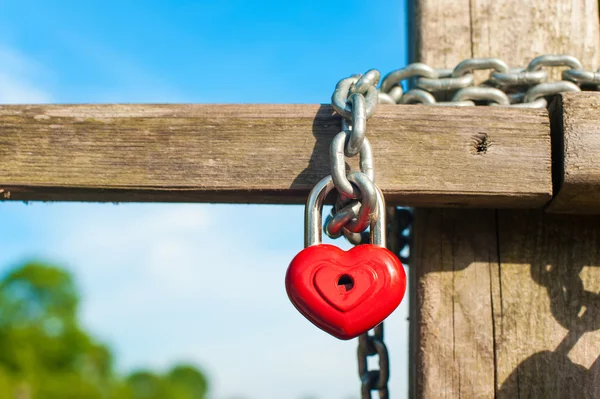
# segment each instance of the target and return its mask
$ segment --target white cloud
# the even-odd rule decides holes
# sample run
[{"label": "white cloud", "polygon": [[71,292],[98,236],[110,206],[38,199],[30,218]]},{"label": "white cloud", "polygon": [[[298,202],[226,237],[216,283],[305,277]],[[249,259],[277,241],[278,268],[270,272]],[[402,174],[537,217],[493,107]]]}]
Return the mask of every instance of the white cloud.
[{"label": "white cloud", "polygon": [[52,97],[50,93],[41,86],[36,80],[43,72],[43,69],[33,60],[15,50],[0,45],[0,104],[37,103],[47,103],[52,101]]}]

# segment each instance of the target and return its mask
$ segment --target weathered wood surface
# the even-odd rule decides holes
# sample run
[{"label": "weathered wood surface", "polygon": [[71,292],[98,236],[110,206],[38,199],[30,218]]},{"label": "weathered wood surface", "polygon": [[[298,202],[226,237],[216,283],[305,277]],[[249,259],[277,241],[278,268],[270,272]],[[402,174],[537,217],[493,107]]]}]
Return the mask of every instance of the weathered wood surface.
[{"label": "weathered wood surface", "polygon": [[[415,0],[415,44],[416,59],[436,67],[453,67],[466,58],[473,57],[499,57],[512,67],[526,66],[536,56],[547,54],[568,54],[578,57],[586,69],[597,69],[600,53],[600,37],[598,21],[598,2],[594,0]],[[560,79],[560,69],[549,69],[551,79]]]},{"label": "weathered wood surface", "polygon": [[491,269],[495,340],[495,351],[498,398],[600,398],[600,216],[550,215],[534,211],[507,211],[499,210],[497,220],[499,264]]},{"label": "weathered wood surface", "polygon": [[548,211],[566,213],[600,213],[600,93],[594,92],[566,93],[558,97],[553,105],[552,113],[554,130],[553,135],[554,167],[554,189],[557,193],[548,207]]},{"label": "weathered wood surface", "polygon": [[415,270],[418,275],[418,316],[420,343],[417,360],[418,397],[429,398],[599,398],[600,391],[600,216],[582,216],[550,215],[542,211],[492,210],[438,210],[418,211],[415,221]]},{"label": "weathered wood surface", "polygon": [[[417,287],[416,364],[416,396],[420,398],[597,398],[600,369],[598,341],[598,287],[600,279],[599,256],[600,221],[597,217],[575,218],[545,214],[541,211],[514,211],[436,210],[418,209],[415,218],[415,253],[413,259]],[[418,60],[439,67],[452,67],[467,57],[500,57],[511,66],[525,65],[535,56],[548,53],[571,54],[581,59],[587,68],[596,67],[598,54],[598,10],[596,1],[568,0],[533,1],[497,0],[415,0]],[[556,78],[560,71],[552,70],[552,75]]]},{"label": "weathered wood surface", "polygon": [[[37,105],[35,106],[0,106],[0,197],[13,200],[157,201],[301,203],[318,180],[329,173],[329,147],[332,137],[339,132],[340,119],[325,105]],[[545,110],[522,110],[380,105],[368,125],[368,134],[375,156],[376,178],[389,203],[426,206],[541,207],[551,198],[551,189],[549,121]]]},{"label": "weathered wood surface", "polygon": [[497,268],[496,236],[494,211],[486,210],[456,211],[418,210],[414,222],[414,267],[411,271],[417,276],[417,324],[420,328],[417,338],[419,342],[416,362],[417,374],[417,398],[489,398],[494,396],[494,326],[490,291],[493,267]]}]

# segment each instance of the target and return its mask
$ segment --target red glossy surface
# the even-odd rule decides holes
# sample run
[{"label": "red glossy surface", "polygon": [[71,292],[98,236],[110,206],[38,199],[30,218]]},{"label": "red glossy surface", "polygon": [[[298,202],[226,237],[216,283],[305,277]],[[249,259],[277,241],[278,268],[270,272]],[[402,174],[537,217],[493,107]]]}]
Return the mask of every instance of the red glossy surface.
[{"label": "red glossy surface", "polygon": [[406,287],[406,276],[402,265],[398,258],[387,249],[369,244],[359,245],[348,251],[344,251],[337,247],[325,243],[305,248],[290,263],[286,276],[286,289],[291,302],[304,316],[319,328],[340,339],[352,339],[374,327],[382,321],[401,303]]}]

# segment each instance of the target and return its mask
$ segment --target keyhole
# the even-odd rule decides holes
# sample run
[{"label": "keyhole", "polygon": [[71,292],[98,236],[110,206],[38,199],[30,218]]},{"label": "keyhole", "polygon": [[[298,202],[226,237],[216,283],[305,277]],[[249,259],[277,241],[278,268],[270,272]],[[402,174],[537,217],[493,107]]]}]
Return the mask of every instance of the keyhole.
[{"label": "keyhole", "polygon": [[352,277],[346,274],[340,276],[337,283],[338,287],[339,288],[346,291],[347,292],[351,290],[354,286],[354,281]]}]

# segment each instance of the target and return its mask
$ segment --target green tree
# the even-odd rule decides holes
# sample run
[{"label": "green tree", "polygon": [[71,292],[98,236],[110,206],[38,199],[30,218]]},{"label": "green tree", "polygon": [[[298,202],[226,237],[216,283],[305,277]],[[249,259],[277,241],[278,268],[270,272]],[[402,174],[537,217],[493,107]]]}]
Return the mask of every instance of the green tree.
[{"label": "green tree", "polygon": [[39,263],[30,263],[9,273],[0,282],[0,363],[6,379],[10,384],[15,397],[59,399],[79,398],[84,399],[109,398],[112,381],[111,368],[112,364],[110,352],[107,348],[97,343],[81,328],[77,319],[77,312],[79,297],[71,275],[64,270]]},{"label": "green tree", "polygon": [[177,399],[191,399],[204,398],[207,392],[208,384],[205,376],[194,367],[187,365],[177,365],[163,376],[154,374],[148,371],[140,371],[133,373],[128,377],[127,382],[129,393],[131,399],[160,399],[164,398]]},{"label": "green tree", "polygon": [[207,389],[206,378],[193,366],[177,366],[164,376],[156,375],[149,372],[134,373],[125,379],[119,378],[113,370],[112,356],[108,348],[98,343],[81,326],[78,319],[79,295],[71,275],[63,269],[40,263],[31,263],[10,272],[0,280],[0,399],[204,399]]},{"label": "green tree", "polygon": [[194,367],[189,365],[177,365],[167,374],[166,379],[176,395],[174,398],[181,399],[189,399],[204,398],[208,389],[208,383],[205,376]]},{"label": "green tree", "polygon": [[129,389],[129,395],[131,399],[158,399],[167,397],[168,389],[164,380],[160,377],[148,371],[139,371],[131,374],[127,379],[127,385]]}]

